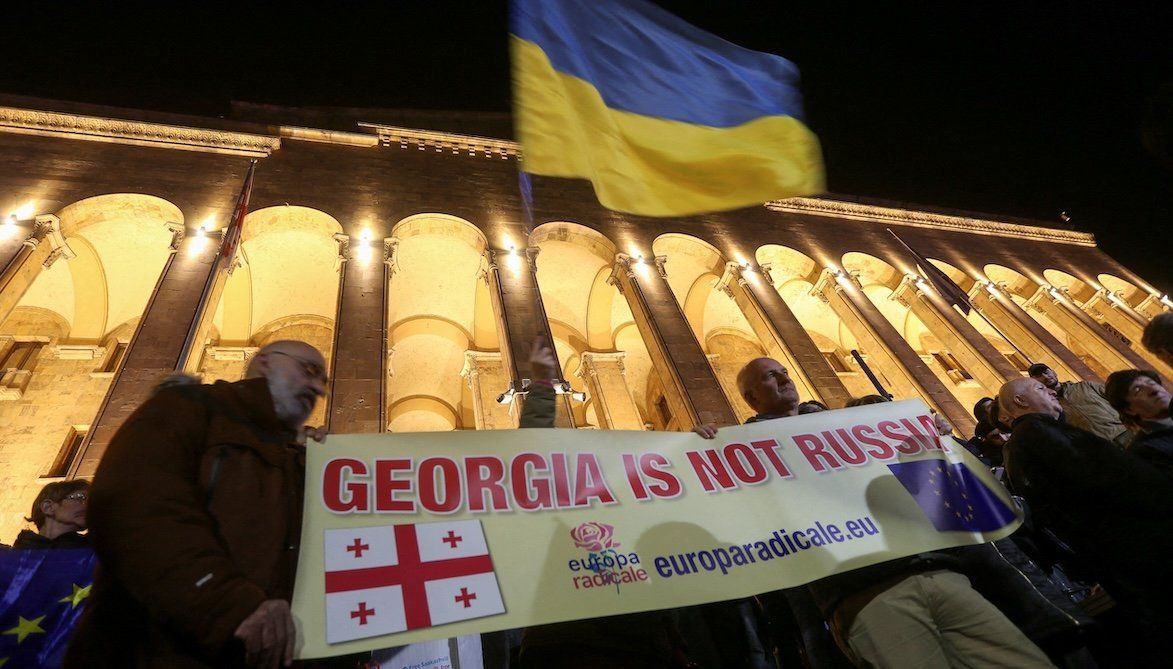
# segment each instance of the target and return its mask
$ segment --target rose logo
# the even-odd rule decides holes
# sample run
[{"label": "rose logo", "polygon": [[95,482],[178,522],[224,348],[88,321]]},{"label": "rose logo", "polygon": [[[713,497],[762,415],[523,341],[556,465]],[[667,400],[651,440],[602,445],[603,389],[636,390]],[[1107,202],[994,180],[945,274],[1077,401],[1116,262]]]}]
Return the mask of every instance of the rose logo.
[{"label": "rose logo", "polygon": [[576,546],[589,552],[599,552],[621,545],[613,537],[614,530],[613,526],[607,524],[594,522],[588,522],[580,525],[569,532]]}]

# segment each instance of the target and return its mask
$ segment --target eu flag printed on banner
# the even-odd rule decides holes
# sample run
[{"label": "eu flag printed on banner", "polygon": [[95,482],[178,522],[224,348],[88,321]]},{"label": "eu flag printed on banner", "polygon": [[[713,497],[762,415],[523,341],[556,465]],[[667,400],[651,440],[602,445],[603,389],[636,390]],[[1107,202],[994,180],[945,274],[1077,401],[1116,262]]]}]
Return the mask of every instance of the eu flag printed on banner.
[{"label": "eu flag printed on banner", "polygon": [[324,554],[326,605],[326,639],[329,644],[423,628],[504,613],[505,609],[480,520],[459,521],[325,530]]},{"label": "eu flag printed on banner", "polygon": [[990,532],[1004,527],[1017,519],[1017,514],[963,464],[951,464],[939,459],[927,459],[887,465],[889,469],[909,492],[938,531]]},{"label": "eu flag printed on banner", "polygon": [[733,209],[780,198],[821,192],[824,188],[823,161],[816,136],[804,125],[797,67],[779,56],[747,50],[700,30],[645,0],[512,0],[511,21],[515,119],[526,172],[552,176],[590,179],[602,204],[614,210],[650,216],[674,216]]},{"label": "eu flag printed on banner", "polygon": [[9,550],[0,552],[0,589],[3,593],[0,603],[0,667],[61,667],[70,635],[82,612],[91,587],[96,560],[94,553],[88,549],[65,550]]}]

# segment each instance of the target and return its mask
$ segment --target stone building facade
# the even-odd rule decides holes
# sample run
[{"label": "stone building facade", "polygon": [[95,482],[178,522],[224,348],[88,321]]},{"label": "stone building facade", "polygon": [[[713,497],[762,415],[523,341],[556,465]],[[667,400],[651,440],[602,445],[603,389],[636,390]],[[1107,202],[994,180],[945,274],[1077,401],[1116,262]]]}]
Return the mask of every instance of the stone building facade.
[{"label": "stone building facade", "polygon": [[[787,199],[733,212],[669,220],[622,215],[600,207],[587,183],[536,178],[531,211],[518,196],[518,146],[504,139],[370,123],[313,128],[280,122],[280,113],[249,123],[21,99],[0,100],[0,380],[0,540],[12,541],[37,490],[49,480],[91,475],[113,432],[159,380],[178,369],[215,379],[239,379],[256,348],[283,337],[310,341],[331,361],[330,397],[314,418],[335,433],[514,428],[523,401],[529,346],[538,332],[554,340],[566,385],[559,406],[558,425],[577,428],[683,430],[698,422],[733,423],[751,414],[735,390],[734,375],[745,361],[765,354],[785,361],[804,396],[835,406],[873,390],[859,359],[896,398],[921,397],[966,434],[974,427],[970,406],[1035,361],[1047,361],[1064,378],[1101,379],[1114,368],[1146,367],[1173,374],[1138,345],[1144,322],[1172,304],[1152,286],[1098,249],[1092,236],[1024,221],[866,204],[836,197]],[[214,271],[220,239],[250,160],[258,160],[252,204],[234,266]],[[892,233],[915,248],[967,290],[978,310],[966,317],[947,305],[917,273],[916,263]]]}]

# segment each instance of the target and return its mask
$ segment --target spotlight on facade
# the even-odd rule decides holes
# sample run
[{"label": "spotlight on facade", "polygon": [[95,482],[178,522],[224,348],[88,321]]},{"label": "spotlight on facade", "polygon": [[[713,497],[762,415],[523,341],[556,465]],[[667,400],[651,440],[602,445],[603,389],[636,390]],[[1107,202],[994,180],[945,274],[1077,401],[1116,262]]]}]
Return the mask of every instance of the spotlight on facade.
[{"label": "spotlight on facade", "polygon": [[496,400],[497,403],[503,405],[507,405],[511,403],[517,393],[515,389],[511,387],[507,390],[499,395]]},{"label": "spotlight on facade", "polygon": [[569,395],[574,401],[582,403],[586,401],[586,393],[579,391],[575,391],[572,387],[569,382],[563,381],[561,383],[555,386],[555,393],[561,395]]},{"label": "spotlight on facade", "polygon": [[1167,307],[1173,309],[1173,303],[1167,295],[1161,295],[1160,302]]},{"label": "spotlight on facade", "polygon": [[9,226],[14,226],[18,223],[18,219],[17,214],[13,213],[9,215],[5,223]]},{"label": "spotlight on facade", "polygon": [[207,233],[206,224],[200,225],[196,232],[196,236],[200,238],[206,237]]}]

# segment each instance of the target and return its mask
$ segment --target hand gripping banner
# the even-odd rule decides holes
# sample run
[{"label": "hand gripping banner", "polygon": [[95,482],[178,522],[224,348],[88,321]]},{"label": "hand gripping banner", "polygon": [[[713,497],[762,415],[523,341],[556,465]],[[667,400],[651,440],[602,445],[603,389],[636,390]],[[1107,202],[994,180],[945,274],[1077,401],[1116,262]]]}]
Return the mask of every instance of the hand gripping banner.
[{"label": "hand gripping banner", "polygon": [[558,429],[335,436],[308,449],[304,524],[293,610],[299,628],[298,657],[316,658],[488,631],[726,600],[799,585],[836,573],[921,552],[993,540],[1009,535],[1020,523],[1015,505],[983,466],[949,438],[939,439],[924,403],[912,400],[831,411],[722,429],[713,441],[692,434]]}]

